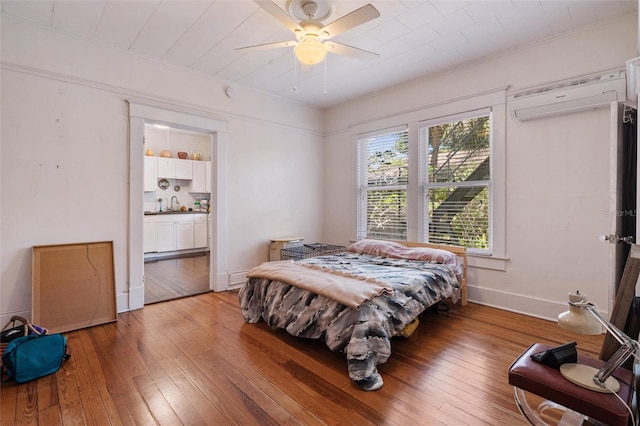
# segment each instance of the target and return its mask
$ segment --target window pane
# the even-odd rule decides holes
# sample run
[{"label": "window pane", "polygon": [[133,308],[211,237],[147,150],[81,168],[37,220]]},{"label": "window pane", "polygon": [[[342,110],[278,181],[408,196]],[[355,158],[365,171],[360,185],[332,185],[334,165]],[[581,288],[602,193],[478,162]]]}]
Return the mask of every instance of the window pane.
[{"label": "window pane", "polygon": [[428,150],[429,160],[428,169],[429,183],[442,182],[481,181],[490,179],[490,123],[489,116],[469,119],[428,127]]},{"label": "window pane", "polygon": [[358,233],[359,237],[406,240],[407,236],[406,189],[408,182],[408,131],[404,130],[368,138],[361,140],[363,165],[367,169],[362,171],[363,186],[359,189],[367,194],[362,194],[359,208],[361,220]]},{"label": "window pane", "polygon": [[372,187],[395,185],[406,185],[408,181],[408,131],[378,136],[366,140],[367,154],[367,186]]},{"label": "window pane", "polygon": [[387,239],[406,240],[407,233],[406,216],[406,190],[371,190],[367,192],[367,237]]},{"label": "window pane", "polygon": [[463,246],[468,248],[489,249],[489,208],[488,185],[481,186],[466,186],[439,188],[432,188],[428,190],[429,210],[428,237],[430,243],[449,244]]}]

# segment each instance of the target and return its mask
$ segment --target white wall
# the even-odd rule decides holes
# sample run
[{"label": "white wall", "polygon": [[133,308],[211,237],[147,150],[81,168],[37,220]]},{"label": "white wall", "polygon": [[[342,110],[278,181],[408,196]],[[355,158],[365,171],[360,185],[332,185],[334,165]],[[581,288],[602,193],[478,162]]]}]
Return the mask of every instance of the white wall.
[{"label": "white wall", "polygon": [[0,323],[4,324],[11,315],[17,314],[29,317],[31,308],[31,247],[41,245],[110,240],[114,241],[116,293],[120,302],[128,290],[129,145],[128,136],[128,99],[139,100],[163,107],[224,120],[228,123],[226,168],[227,172],[227,272],[230,282],[241,280],[244,272],[268,258],[268,238],[286,235],[303,235],[308,240],[319,239],[322,225],[322,114],[317,110],[292,102],[237,87],[231,100],[224,95],[225,83],[201,74],[189,72],[116,49],[60,34],[2,16],[1,41],[2,72],[0,76],[1,106],[0,273]]},{"label": "white wall", "polygon": [[[506,126],[506,169],[507,261],[505,271],[470,268],[470,299],[484,303],[551,319],[566,308],[567,292],[581,289],[605,311],[608,305],[608,245],[599,241],[598,236],[609,232],[609,144],[610,116],[607,108],[528,122],[519,122],[508,118]],[[490,89],[509,86],[510,93],[523,88],[616,68],[624,68],[625,61],[636,56],[637,19],[635,15],[566,35],[428,78],[418,80],[387,90],[374,93],[331,109],[327,114],[325,154],[325,239],[344,244],[356,236],[356,150],[350,134],[350,127]]]}]

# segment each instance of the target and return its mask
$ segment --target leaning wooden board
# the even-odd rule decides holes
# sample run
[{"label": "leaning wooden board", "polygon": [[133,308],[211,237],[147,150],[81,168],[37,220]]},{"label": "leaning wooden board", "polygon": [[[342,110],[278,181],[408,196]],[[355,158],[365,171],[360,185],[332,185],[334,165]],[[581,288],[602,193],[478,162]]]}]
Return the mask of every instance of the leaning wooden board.
[{"label": "leaning wooden board", "polygon": [[32,323],[48,328],[50,333],[56,333],[70,331],[101,324],[117,321],[113,252],[113,242],[97,242],[40,246],[33,246],[32,277]]}]

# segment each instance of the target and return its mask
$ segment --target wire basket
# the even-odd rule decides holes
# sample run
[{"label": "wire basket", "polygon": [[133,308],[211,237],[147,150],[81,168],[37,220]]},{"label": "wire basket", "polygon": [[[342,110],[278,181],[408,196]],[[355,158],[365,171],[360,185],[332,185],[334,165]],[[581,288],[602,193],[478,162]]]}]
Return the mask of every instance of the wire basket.
[{"label": "wire basket", "polygon": [[347,250],[344,246],[333,245],[318,243],[311,244],[305,244],[295,247],[286,248],[281,250],[281,260],[298,260],[320,256],[338,254]]}]

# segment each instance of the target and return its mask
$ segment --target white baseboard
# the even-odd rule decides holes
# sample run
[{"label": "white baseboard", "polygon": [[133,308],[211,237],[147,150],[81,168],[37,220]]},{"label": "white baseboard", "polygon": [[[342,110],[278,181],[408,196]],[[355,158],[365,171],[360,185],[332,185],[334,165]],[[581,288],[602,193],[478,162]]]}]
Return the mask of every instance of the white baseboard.
[{"label": "white baseboard", "polygon": [[228,289],[230,290],[234,290],[240,288],[245,282],[247,278],[246,275],[248,271],[247,269],[246,271],[242,271],[234,272],[229,274],[229,285]]},{"label": "white baseboard", "polygon": [[118,312],[125,312],[134,309],[141,309],[144,305],[144,286],[137,286],[135,287],[130,287],[128,293],[123,293],[118,296]]},{"label": "white baseboard", "polygon": [[[569,309],[567,301],[560,302],[496,290],[469,285],[468,288],[468,301],[509,311],[556,322],[558,314]],[[601,315],[605,318],[609,317],[608,311],[600,311]]]},{"label": "white baseboard", "polygon": [[122,293],[118,295],[117,294],[116,301],[117,313],[121,313],[129,311],[129,293]]}]

